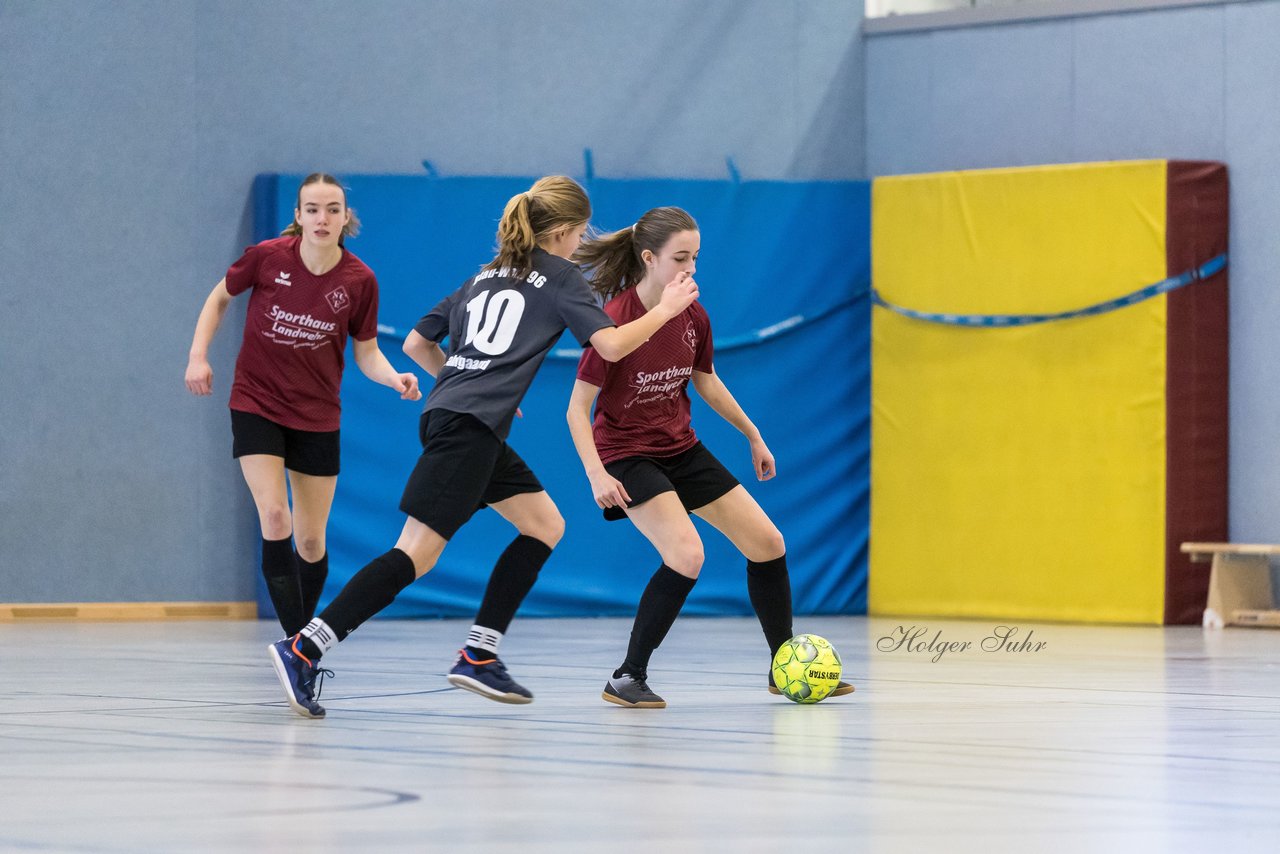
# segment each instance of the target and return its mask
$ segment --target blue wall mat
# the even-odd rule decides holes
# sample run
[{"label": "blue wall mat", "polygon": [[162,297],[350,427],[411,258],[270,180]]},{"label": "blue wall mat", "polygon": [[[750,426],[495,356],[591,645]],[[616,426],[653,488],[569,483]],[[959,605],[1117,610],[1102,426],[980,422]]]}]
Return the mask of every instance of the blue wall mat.
[{"label": "blue wall mat", "polygon": [[[762,431],[777,460],[779,477],[765,484],[755,483],[746,441],[694,396],[694,429],[754,495],[787,539],[796,613],[864,613],[866,600],[869,458],[869,183],[861,182],[810,183],[594,179],[587,183],[595,211],[593,225],[606,231],[628,226],[649,207],[679,204],[699,220],[703,241],[697,276],[717,341],[716,369]],[[531,178],[356,176],[344,179],[365,229],[348,246],[377,272],[380,284],[381,349],[402,369],[414,368],[399,350],[403,336],[424,313],[491,258],[497,221],[508,197],[529,188]],[[594,505],[563,418],[577,360],[557,350],[545,364],[525,400],[509,440],[536,472],[566,518],[567,531],[521,611],[524,616],[630,615],[659,558],[628,522],[605,523]],[[366,562],[394,545],[404,519],[396,507],[406,478],[418,455],[417,422],[420,407],[363,378],[349,356],[343,388],[343,467],[329,528],[331,573],[324,603]],[[493,511],[481,511],[451,542],[434,570],[402,593],[382,615],[473,617],[494,561],[515,531]],[[706,564],[684,612],[693,614],[749,614],[743,558],[717,531],[698,521],[706,547]],[[256,230],[260,238],[276,234],[290,219],[300,175],[269,175],[257,181]],[[566,335],[559,346],[572,351],[577,345]]]}]

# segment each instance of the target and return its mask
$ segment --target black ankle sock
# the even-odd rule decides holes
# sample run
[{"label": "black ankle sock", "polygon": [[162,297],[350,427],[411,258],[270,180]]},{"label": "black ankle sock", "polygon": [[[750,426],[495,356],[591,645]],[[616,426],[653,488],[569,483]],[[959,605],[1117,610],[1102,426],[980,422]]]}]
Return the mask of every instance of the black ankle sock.
[{"label": "black ankle sock", "polygon": [[318,617],[332,629],[340,642],[353,631],[392,602],[401,591],[415,580],[415,570],[411,558],[403,551],[394,548],[372,561],[356,573]]},{"label": "black ankle sock", "polygon": [[524,535],[518,535],[508,546],[496,562],[474,623],[501,633],[506,632],[516,612],[536,580],[540,569],[549,557],[552,549],[540,540]]},{"label": "black ankle sock", "polygon": [[262,571],[268,592],[278,619],[287,637],[295,634],[309,621],[304,615],[301,590],[291,537],[278,540],[262,539]]},{"label": "black ankle sock", "polygon": [[663,563],[651,578],[641,597],[634,622],[625,662],[617,673],[626,672],[636,675],[645,675],[652,652],[660,645],[673,624],[696,580],[681,575]]},{"label": "black ankle sock", "polygon": [[747,582],[749,598],[759,620],[772,656],[782,645],[793,636],[791,589],[785,555],[772,560],[759,563],[748,560],[747,565]]},{"label": "black ankle sock", "polygon": [[313,618],[328,574],[328,556],[327,551],[317,561],[311,562],[304,559],[295,550],[295,556],[298,568],[304,619],[304,624]]},{"label": "black ankle sock", "polygon": [[487,650],[468,645],[463,648],[472,661],[481,662],[488,661],[497,657],[493,651]]},{"label": "black ankle sock", "polygon": [[319,660],[323,654],[318,646],[309,638],[305,636],[301,636],[298,640],[298,648],[304,656],[310,660],[313,664]]}]

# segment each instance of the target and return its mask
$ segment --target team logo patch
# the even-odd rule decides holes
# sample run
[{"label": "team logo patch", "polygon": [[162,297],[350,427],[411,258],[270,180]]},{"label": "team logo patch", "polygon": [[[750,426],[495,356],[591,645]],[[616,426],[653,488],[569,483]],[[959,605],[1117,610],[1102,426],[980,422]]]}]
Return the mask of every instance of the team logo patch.
[{"label": "team logo patch", "polygon": [[340,286],[326,295],[326,298],[335,314],[349,307],[349,298],[344,287]]},{"label": "team logo patch", "polygon": [[695,328],[693,323],[689,321],[684,336],[685,343],[689,346],[690,350],[696,352],[697,348],[697,337]]}]

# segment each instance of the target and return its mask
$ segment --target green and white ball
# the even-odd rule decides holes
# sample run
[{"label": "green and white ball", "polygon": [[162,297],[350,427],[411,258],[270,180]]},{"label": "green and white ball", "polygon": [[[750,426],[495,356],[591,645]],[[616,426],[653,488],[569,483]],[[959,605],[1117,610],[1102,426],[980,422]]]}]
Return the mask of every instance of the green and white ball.
[{"label": "green and white ball", "polygon": [[842,668],[839,654],[827,640],[817,635],[803,634],[792,638],[782,645],[773,659],[772,676],[775,686],[789,699],[797,703],[806,704],[816,703],[827,697],[838,686]]}]

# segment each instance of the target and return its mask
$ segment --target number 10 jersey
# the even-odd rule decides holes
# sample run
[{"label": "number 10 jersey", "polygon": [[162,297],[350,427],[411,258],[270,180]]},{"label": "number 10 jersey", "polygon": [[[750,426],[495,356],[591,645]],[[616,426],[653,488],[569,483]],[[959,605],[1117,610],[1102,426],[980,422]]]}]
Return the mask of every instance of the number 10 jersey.
[{"label": "number 10 jersey", "polygon": [[520,403],[543,360],[567,327],[584,348],[596,331],[616,324],[601,308],[579,268],[570,261],[535,248],[531,272],[517,280],[518,271],[506,268],[483,270],[443,300],[415,325],[415,332],[437,344],[449,337],[446,360],[426,401],[424,410],[439,409],[471,414],[491,428],[499,438],[505,439]]}]

